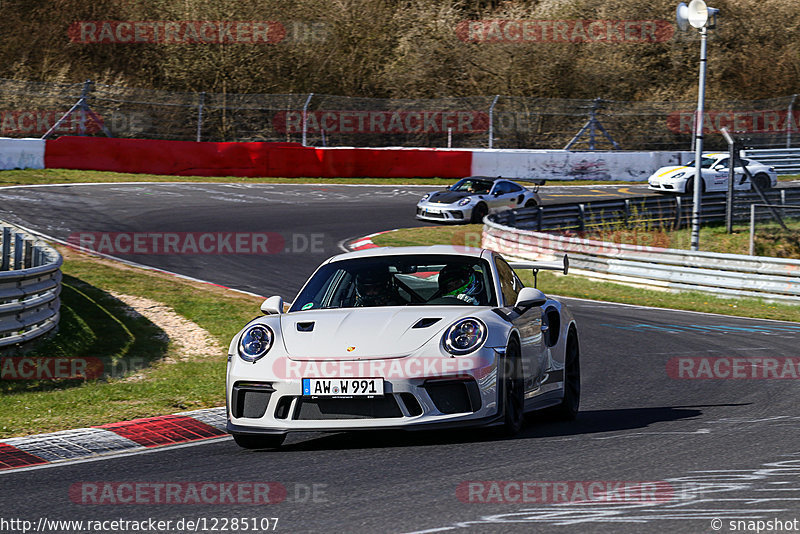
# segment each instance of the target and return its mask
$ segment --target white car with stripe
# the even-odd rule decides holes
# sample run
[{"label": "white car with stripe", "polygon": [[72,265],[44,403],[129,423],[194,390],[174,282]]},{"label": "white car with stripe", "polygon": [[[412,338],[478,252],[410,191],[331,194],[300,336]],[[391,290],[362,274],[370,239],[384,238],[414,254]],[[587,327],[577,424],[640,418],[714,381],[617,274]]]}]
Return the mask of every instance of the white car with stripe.
[{"label": "white car with stripe", "polygon": [[[662,167],[650,176],[648,180],[649,189],[661,192],[684,193],[692,193],[695,174],[695,163],[693,161],[681,166]],[[729,169],[730,158],[728,153],[709,153],[702,156],[701,171],[703,180],[702,191],[727,191],[728,187]],[[745,166],[761,189],[765,190],[777,186],[777,174],[774,168],[750,159],[740,158],[740,163]],[[751,181],[742,166],[736,166],[734,170],[734,190],[748,190],[752,189]]]}]

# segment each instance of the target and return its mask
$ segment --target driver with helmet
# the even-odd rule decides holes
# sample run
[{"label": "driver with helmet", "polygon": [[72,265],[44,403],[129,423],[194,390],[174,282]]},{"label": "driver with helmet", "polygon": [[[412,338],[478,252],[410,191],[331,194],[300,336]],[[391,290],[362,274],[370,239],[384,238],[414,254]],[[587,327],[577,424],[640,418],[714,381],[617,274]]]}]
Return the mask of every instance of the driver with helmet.
[{"label": "driver with helmet", "polygon": [[483,292],[483,285],[476,273],[470,266],[463,264],[448,264],[440,272],[438,278],[439,289],[442,297],[451,296],[470,304],[475,305],[480,305],[480,299]]},{"label": "driver with helmet", "polygon": [[354,306],[359,307],[394,306],[403,305],[408,304],[399,294],[394,285],[392,275],[386,270],[371,270],[356,274],[355,285],[356,295]]}]

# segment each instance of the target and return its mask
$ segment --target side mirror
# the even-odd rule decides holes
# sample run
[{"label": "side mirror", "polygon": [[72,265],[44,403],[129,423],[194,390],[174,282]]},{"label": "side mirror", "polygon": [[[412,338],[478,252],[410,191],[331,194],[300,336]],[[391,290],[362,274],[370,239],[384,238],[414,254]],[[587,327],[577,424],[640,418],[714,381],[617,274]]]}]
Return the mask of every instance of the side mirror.
[{"label": "side mirror", "polygon": [[500,195],[502,193],[498,190],[495,191],[491,194],[496,197]]},{"label": "side mirror", "polygon": [[282,297],[278,296],[273,296],[266,299],[262,304],[260,308],[263,313],[267,315],[275,315],[282,314],[284,309],[284,303]]},{"label": "side mirror", "polygon": [[521,289],[518,295],[517,300],[514,306],[515,308],[526,309],[543,305],[547,300],[547,296],[541,291],[535,288],[530,287],[526,287]]}]

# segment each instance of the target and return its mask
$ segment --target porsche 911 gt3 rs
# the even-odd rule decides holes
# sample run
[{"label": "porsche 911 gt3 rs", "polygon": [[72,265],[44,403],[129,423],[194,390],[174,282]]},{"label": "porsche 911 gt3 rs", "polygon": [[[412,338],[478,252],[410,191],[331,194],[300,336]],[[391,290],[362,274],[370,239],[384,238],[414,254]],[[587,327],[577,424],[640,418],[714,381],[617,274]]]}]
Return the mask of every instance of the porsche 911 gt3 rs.
[{"label": "porsche 911 gt3 rs", "polygon": [[443,223],[480,223],[487,214],[503,210],[524,207],[532,207],[542,204],[537,190],[531,190],[507,179],[474,176],[461,179],[444,191],[431,192],[424,195],[417,205],[416,218],[423,221]]},{"label": "porsche 911 gt3 rs", "polygon": [[566,257],[563,263],[510,263],[493,251],[461,247],[434,246],[372,249],[338,255],[324,262],[306,283],[286,313],[281,297],[270,297],[261,306],[264,315],[251,321],[233,338],[229,348],[226,386],[228,430],[243,448],[278,448],[288,432],[440,428],[458,426],[495,426],[508,435],[519,431],[526,411],[547,408],[567,420],[577,416],[580,394],[579,342],[577,324],[565,305],[533,287],[524,287],[513,268],[567,270]]}]

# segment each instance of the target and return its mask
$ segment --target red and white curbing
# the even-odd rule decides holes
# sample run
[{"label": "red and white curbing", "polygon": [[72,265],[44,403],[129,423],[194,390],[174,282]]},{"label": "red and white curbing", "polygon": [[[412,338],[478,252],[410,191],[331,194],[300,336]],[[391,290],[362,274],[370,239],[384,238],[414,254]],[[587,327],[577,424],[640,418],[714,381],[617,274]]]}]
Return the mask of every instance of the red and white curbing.
[{"label": "red and white curbing", "polygon": [[216,438],[227,436],[226,428],[226,409],[222,407],[107,424],[89,428],[85,428],[0,440],[0,471],[48,464],[58,462],[80,460],[96,457]]},{"label": "red and white curbing", "polygon": [[349,251],[356,251],[379,247],[380,246],[373,243],[372,238],[376,236],[396,231],[397,230],[389,230],[387,231],[379,232],[368,235],[348,242],[344,244],[344,248]]}]

